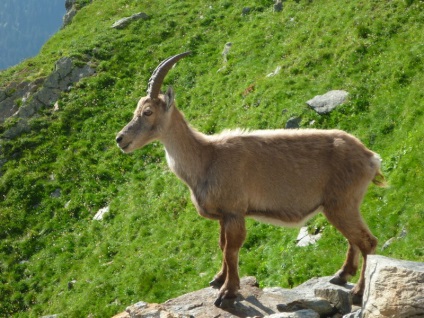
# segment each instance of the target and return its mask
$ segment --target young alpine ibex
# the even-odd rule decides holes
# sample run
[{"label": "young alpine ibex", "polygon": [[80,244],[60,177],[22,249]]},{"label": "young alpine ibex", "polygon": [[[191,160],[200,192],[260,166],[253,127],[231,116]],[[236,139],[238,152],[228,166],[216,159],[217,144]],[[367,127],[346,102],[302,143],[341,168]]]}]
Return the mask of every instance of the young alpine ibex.
[{"label": "young alpine ibex", "polygon": [[148,94],[139,101],[132,120],[118,134],[115,140],[124,153],[129,153],[159,139],[165,146],[167,163],[172,171],[187,184],[191,191],[191,197],[199,215],[220,222],[220,247],[223,253],[222,269],[209,284],[220,289],[214,305],[224,307],[232,304],[239,288],[238,261],[239,251],[246,237],[245,217],[280,225],[299,225],[319,211],[347,238],[349,246],[344,264],[330,281],[343,286],[357,271],[360,252],[364,260],[359,281],[352,292],[358,299],[364,292],[364,272],[367,255],[375,251],[377,240],[371,233],[361,217],[359,208],[370,181],[383,186],[384,179],[380,171],[380,157],[368,149],[356,138],[341,130],[320,130],[308,129],[290,130],[228,131],[212,136],[205,135],[192,128],[175,105],[173,88],[169,88],[164,95],[159,92],[166,73],[176,62],[191,52],[187,52],[171,57],[162,62],[153,73],[149,81]]}]

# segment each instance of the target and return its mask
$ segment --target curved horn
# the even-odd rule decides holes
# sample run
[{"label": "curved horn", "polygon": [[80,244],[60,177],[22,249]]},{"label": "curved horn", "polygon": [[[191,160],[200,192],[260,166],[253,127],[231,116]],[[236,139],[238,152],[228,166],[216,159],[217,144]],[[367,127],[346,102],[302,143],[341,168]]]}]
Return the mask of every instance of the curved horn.
[{"label": "curved horn", "polygon": [[192,52],[188,51],[183,53],[172,56],[161,62],[154,71],[151,76],[149,80],[147,94],[148,92],[149,97],[153,98],[157,98],[159,94],[163,81],[166,75],[171,68],[177,61],[191,53]]}]

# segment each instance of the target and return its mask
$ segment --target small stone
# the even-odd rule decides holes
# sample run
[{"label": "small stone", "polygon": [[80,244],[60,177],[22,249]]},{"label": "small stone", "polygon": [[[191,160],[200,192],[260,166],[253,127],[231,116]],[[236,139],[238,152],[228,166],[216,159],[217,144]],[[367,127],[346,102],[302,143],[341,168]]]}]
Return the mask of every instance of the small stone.
[{"label": "small stone", "polygon": [[250,13],[251,9],[250,7],[244,7],[242,10],[242,15],[245,16]]},{"label": "small stone", "polygon": [[93,220],[102,220],[105,214],[109,212],[110,209],[109,206],[107,206],[105,207],[98,210],[98,211],[93,218]]},{"label": "small stone", "polygon": [[323,233],[318,232],[317,234],[310,234],[308,230],[308,227],[302,227],[300,230],[296,240],[297,242],[296,246],[302,247],[314,244],[321,238],[322,234]]},{"label": "small stone", "polygon": [[283,8],[283,5],[281,0],[276,0],[275,4],[274,5],[274,12],[281,12]]},{"label": "small stone", "polygon": [[287,122],[285,126],[286,129],[296,129],[300,127],[301,118],[299,117],[291,117]]},{"label": "small stone", "polygon": [[399,318],[410,317],[424,317],[424,263],[398,260],[378,255],[368,255],[367,260],[366,274],[367,282],[365,288],[363,300],[363,318],[374,318],[395,317]]}]

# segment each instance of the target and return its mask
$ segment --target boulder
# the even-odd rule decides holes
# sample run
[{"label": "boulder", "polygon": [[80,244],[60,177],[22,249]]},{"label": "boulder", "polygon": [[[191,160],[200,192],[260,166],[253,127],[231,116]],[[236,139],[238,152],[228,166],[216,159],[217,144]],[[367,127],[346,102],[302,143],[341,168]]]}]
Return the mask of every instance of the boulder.
[{"label": "boulder", "polygon": [[325,114],[330,112],[338,106],[344,103],[348,95],[348,92],[341,90],[333,90],[328,92],[323,95],[318,95],[311,99],[305,102],[318,113],[321,114]]},{"label": "boulder", "polygon": [[399,260],[377,255],[370,255],[367,259],[366,276],[367,277],[363,300],[363,318],[374,318],[394,317],[398,318],[409,317],[424,317],[424,263]]}]

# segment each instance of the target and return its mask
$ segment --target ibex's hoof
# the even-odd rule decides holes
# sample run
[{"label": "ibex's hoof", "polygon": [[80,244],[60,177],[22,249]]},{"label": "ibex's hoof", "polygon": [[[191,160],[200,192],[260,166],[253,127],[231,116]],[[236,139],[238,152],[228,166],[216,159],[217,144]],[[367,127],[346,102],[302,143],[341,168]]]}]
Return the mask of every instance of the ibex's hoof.
[{"label": "ibex's hoof", "polygon": [[224,282],[214,279],[213,280],[209,282],[209,285],[214,288],[219,288],[217,289],[221,288]]},{"label": "ibex's hoof", "polygon": [[347,280],[337,275],[335,276],[334,277],[330,279],[330,283],[341,286],[344,286],[347,282]]},{"label": "ibex's hoof", "polygon": [[352,291],[351,289],[352,303],[353,305],[362,306],[363,296],[363,292],[359,290],[355,290],[356,286]]},{"label": "ibex's hoof", "polygon": [[358,306],[362,306],[363,295],[353,294],[352,292],[352,304]]},{"label": "ibex's hoof", "polygon": [[235,302],[236,298],[226,298],[222,296],[220,296],[215,300],[214,304],[216,307],[223,308],[234,308],[235,306]]}]

